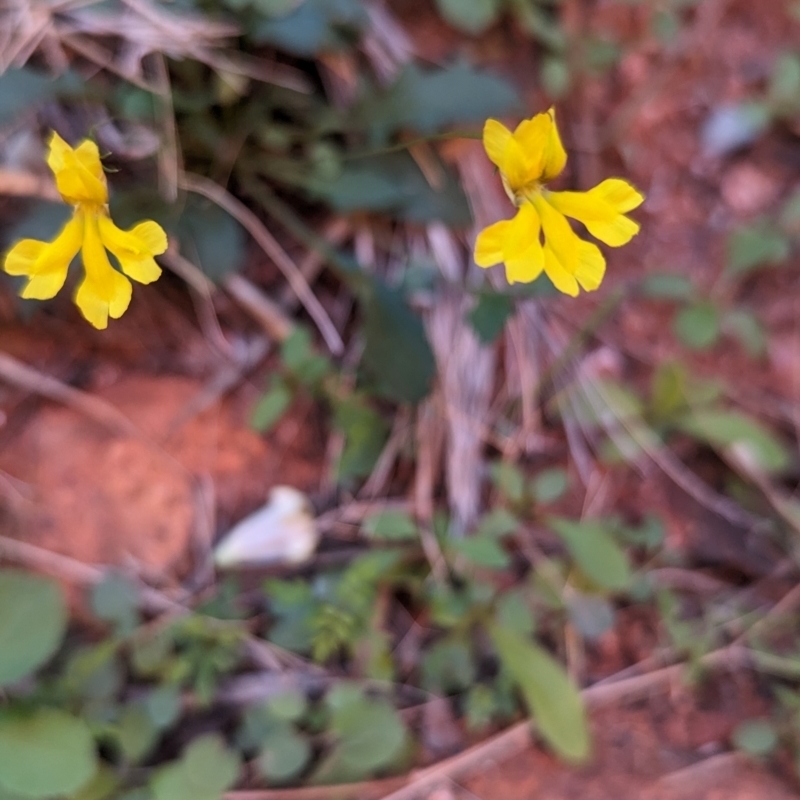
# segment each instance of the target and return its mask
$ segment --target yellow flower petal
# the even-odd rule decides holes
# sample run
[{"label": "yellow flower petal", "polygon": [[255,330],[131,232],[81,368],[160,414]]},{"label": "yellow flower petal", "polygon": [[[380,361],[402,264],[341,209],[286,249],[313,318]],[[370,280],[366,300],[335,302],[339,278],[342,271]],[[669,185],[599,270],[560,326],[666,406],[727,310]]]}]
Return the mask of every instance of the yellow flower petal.
[{"label": "yellow flower petal", "polygon": [[526,283],[533,281],[540,275],[544,267],[544,256],[540,240],[540,226],[539,217],[533,206],[529,203],[524,203],[520,208],[508,227],[506,237],[503,244],[503,257],[506,267],[506,276],[509,283],[521,282]]},{"label": "yellow flower petal", "polygon": [[486,268],[493,266],[503,261],[503,245],[511,222],[504,220],[493,224],[482,230],[477,236],[474,251],[474,261],[479,267]]},{"label": "yellow flower petal", "polygon": [[82,254],[85,272],[85,277],[76,292],[75,301],[85,318],[97,329],[106,329],[109,317],[118,318],[127,310],[132,295],[132,286],[129,280],[111,266],[100,236],[97,217],[86,214]]},{"label": "yellow flower petal", "polygon": [[54,132],[51,137],[47,162],[54,174],[58,190],[65,202],[75,205],[82,203],[89,203],[101,206],[106,204],[108,199],[107,187],[97,147],[93,142],[85,140],[76,151]]},{"label": "yellow flower petal", "polygon": [[545,261],[544,268],[546,273],[558,290],[575,297],[579,291],[575,274],[581,260],[580,245],[581,241],[571,228],[566,218],[552,207],[541,195],[535,195],[533,199],[540,218],[545,239],[544,250]]},{"label": "yellow flower petal", "polygon": [[529,158],[518,141],[513,137],[508,140],[504,151],[503,160],[500,169],[505,178],[512,195],[520,191],[529,183],[531,171]]},{"label": "yellow flower petal", "polygon": [[526,158],[526,183],[534,183],[542,179],[544,159],[546,154],[552,121],[547,113],[540,113],[530,119],[522,121],[515,130],[513,136]]},{"label": "yellow flower petal", "polygon": [[145,284],[155,281],[161,275],[161,270],[152,256],[161,254],[167,250],[167,237],[165,232],[156,222],[149,220],[138,224],[128,231],[118,228],[106,214],[100,214],[98,221],[99,232],[103,245],[117,258],[124,273],[138,282]]},{"label": "yellow flower petal", "polygon": [[548,110],[547,115],[551,121],[546,145],[542,163],[542,181],[548,181],[559,175],[563,170],[567,162],[567,154],[563,146],[558,130],[555,115],[555,108],[552,107]]},{"label": "yellow flower petal", "polygon": [[488,119],[484,125],[483,134],[483,144],[489,158],[498,168],[502,168],[504,159],[504,155],[506,147],[512,136],[511,132],[501,123],[494,119]]},{"label": "yellow flower petal", "polygon": [[23,298],[46,300],[54,297],[63,286],[71,262],[80,249],[83,235],[83,218],[81,214],[75,214],[51,243],[30,239],[26,239],[17,243],[6,256],[3,267],[6,272],[12,275],[23,275],[28,277],[28,282],[21,292]]},{"label": "yellow flower petal", "polygon": [[578,250],[579,258],[575,272],[575,279],[585,291],[595,291],[600,285],[605,273],[606,264],[605,259],[598,247],[592,243],[580,240]]},{"label": "yellow flower petal", "polygon": [[558,211],[582,222],[592,235],[610,246],[620,246],[628,243],[640,228],[638,223],[623,214],[636,207],[644,200],[643,195],[625,181],[618,179],[608,179],[587,192],[548,192],[547,199]]}]

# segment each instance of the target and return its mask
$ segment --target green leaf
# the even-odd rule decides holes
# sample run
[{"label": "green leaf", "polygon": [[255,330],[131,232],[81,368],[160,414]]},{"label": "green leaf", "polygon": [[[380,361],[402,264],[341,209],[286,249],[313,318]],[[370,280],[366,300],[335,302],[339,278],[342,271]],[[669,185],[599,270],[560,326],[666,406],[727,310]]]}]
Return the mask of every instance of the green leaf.
[{"label": "green leaf", "polygon": [[263,19],[250,30],[250,38],[258,44],[269,44],[298,56],[310,58],[325,50],[341,49],[355,42],[359,34],[367,25],[368,17],[362,4],[357,0],[304,0],[292,13],[277,19]]},{"label": "green leaf", "polygon": [[77,791],[93,777],[98,766],[94,742],[90,731],[85,722],[57,709],[40,708],[28,714],[5,713],[0,718],[0,788],[32,798],[42,798],[54,795],[66,795]]},{"label": "green leaf", "polygon": [[398,510],[389,509],[370,516],[365,519],[363,527],[364,533],[372,539],[385,540],[415,540],[418,534],[416,523],[408,513]]},{"label": "green leaf", "polygon": [[496,292],[481,292],[478,296],[477,303],[468,314],[467,318],[482,344],[491,344],[503,331],[507,321],[514,311],[514,299],[508,295]]},{"label": "green leaf", "polygon": [[297,690],[289,690],[269,699],[267,703],[267,707],[269,714],[277,720],[291,722],[299,720],[305,713],[307,709],[307,701],[305,695],[301,692]]},{"label": "green leaf", "polygon": [[501,595],[497,602],[496,609],[496,620],[503,626],[520,634],[529,636],[533,634],[535,627],[535,622],[531,610],[527,591],[523,588],[516,588],[508,591]]},{"label": "green leaf", "polygon": [[101,620],[114,623],[117,633],[122,636],[129,634],[139,622],[138,607],[138,593],[135,584],[126,576],[111,572],[104,576],[102,580],[93,587],[91,594],[91,605],[93,613]]},{"label": "green leaf", "polygon": [[754,459],[761,469],[773,473],[778,473],[786,469],[790,462],[789,454],[780,440],[769,430],[756,420],[740,412],[717,409],[703,409],[692,412],[678,422],[678,428],[699,440],[721,448],[736,446],[743,449]]},{"label": "green leaf", "polygon": [[743,275],[765,265],[779,265],[788,258],[790,250],[789,238],[769,221],[764,219],[739,228],[732,233],[728,241],[727,271],[735,275]]},{"label": "green leaf", "polygon": [[151,777],[150,785],[156,800],[220,800],[222,794],[236,782],[239,770],[239,757],[227,748],[222,738],[215,734],[207,734],[197,738],[190,743],[183,752],[180,759],[161,768]]},{"label": "green leaf", "polygon": [[278,783],[283,783],[296,778],[308,763],[311,757],[311,746],[309,740],[288,726],[274,730],[262,743],[262,748],[256,763],[261,774],[271,782]]},{"label": "green leaf", "polygon": [[337,739],[338,757],[345,766],[359,773],[366,775],[392,763],[400,753],[406,741],[406,728],[394,707],[386,701],[362,698],[332,709],[330,731]]},{"label": "green leaf", "polygon": [[703,300],[692,305],[682,308],[675,317],[673,326],[676,334],[683,344],[693,349],[702,350],[711,346],[718,340],[720,323],[718,310],[710,303]]},{"label": "green leaf", "polygon": [[410,129],[421,134],[428,134],[466,122],[482,123],[486,118],[506,115],[519,107],[519,99],[516,91],[509,82],[462,62],[443,69],[424,70],[412,62],[405,67],[396,81],[386,90],[366,99],[356,114],[371,128],[373,143],[378,144],[385,142],[392,133],[399,130]]},{"label": "green leaf", "polygon": [[181,709],[181,694],[178,686],[166,685],[151,690],[143,700],[144,706],[154,725],[159,729],[169,728],[179,717]]},{"label": "green leaf", "polygon": [[767,756],[774,752],[778,745],[778,735],[772,724],[766,720],[746,720],[738,725],[734,731],[732,737],[734,745],[739,749],[751,755],[760,757]]},{"label": "green leaf", "polygon": [[544,59],[540,69],[540,79],[543,87],[548,96],[555,99],[561,98],[566,95],[570,88],[572,81],[568,62],[564,59],[560,57],[551,56]]},{"label": "green leaf", "polygon": [[768,103],[775,114],[792,116],[800,107],[800,56],[792,52],[783,52],[778,57],[775,63],[768,88]]},{"label": "green leaf", "polygon": [[155,745],[159,737],[159,731],[143,703],[134,703],[127,706],[123,711],[118,723],[115,733],[122,754],[127,763],[137,764],[148,755]]},{"label": "green leaf", "polygon": [[494,538],[500,538],[514,533],[519,529],[520,523],[516,516],[507,510],[502,508],[497,508],[488,512],[480,519],[476,531],[476,535]]},{"label": "green leaf", "polygon": [[186,200],[184,209],[177,223],[176,233],[180,243],[181,252],[194,263],[198,265],[209,278],[215,281],[219,281],[230,272],[237,272],[244,266],[245,252],[245,231],[237,221],[217,205],[205,199],[190,194]]},{"label": "green leaf", "polygon": [[602,522],[594,520],[575,521],[562,518],[550,518],[550,524],[553,529],[564,541],[576,564],[584,575],[600,588],[612,591],[621,591],[629,586],[631,575],[627,557]]},{"label": "green leaf", "polygon": [[568,476],[565,470],[558,468],[552,468],[543,470],[537,474],[531,483],[531,493],[535,501],[539,504],[547,504],[559,499],[566,491],[568,487]]},{"label": "green leaf", "polygon": [[272,380],[269,387],[255,407],[251,416],[251,424],[254,429],[262,433],[269,431],[283,415],[290,405],[294,395],[291,390],[281,378],[277,377]]},{"label": "green leaf", "polygon": [[362,359],[362,367],[371,382],[373,391],[380,395],[396,402],[417,403],[428,393],[435,371],[434,358],[420,319],[408,306],[400,292],[380,282],[375,281],[369,298],[364,300],[364,327],[365,347]]},{"label": "green leaf", "polygon": [[694,296],[696,291],[691,281],[686,276],[668,273],[662,274],[653,274],[646,277],[641,284],[641,291],[644,296],[652,299],[687,300]]},{"label": "green leaf", "polygon": [[598,639],[614,626],[615,616],[613,606],[602,596],[584,594],[574,590],[567,599],[567,607],[570,620],[581,635],[591,640]]},{"label": "green leaf", "polygon": [[667,421],[672,419],[676,414],[685,410],[687,403],[686,398],[687,374],[683,363],[672,361],[665,361],[658,365],[653,375],[651,385],[651,403],[653,416],[660,421]]},{"label": "green leaf", "polygon": [[436,642],[426,649],[422,655],[421,662],[422,685],[427,691],[437,694],[449,694],[459,692],[469,687],[476,680],[476,667],[471,644],[466,638],[450,636]]},{"label": "green leaf", "polygon": [[59,647],[65,633],[67,621],[66,605],[59,585],[54,581],[14,569],[1,569],[0,574],[0,686],[11,684],[28,675],[49,660]]},{"label": "green leaf", "polygon": [[590,742],[585,710],[579,693],[562,666],[543,649],[519,634],[499,624],[492,624],[489,628],[489,633],[503,667],[512,677],[519,687],[535,723],[544,738],[562,758],[571,762],[583,762],[589,757]]},{"label": "green leaf", "polygon": [[471,219],[469,206],[460,184],[451,170],[443,164],[437,164],[443,180],[435,186],[430,183],[410,154],[404,151],[370,156],[348,161],[341,172],[329,180],[307,180],[306,185],[309,192],[341,213],[367,211],[383,213],[403,221],[423,224],[435,219],[451,226],[462,227],[469,224]]},{"label": "green leaf", "polygon": [[507,499],[513,503],[518,503],[523,500],[525,492],[525,482],[523,474],[515,465],[507,462],[498,461],[491,464],[489,469],[491,478],[494,484],[497,488]]},{"label": "green leaf", "polygon": [[491,568],[503,569],[510,564],[510,557],[493,535],[473,535],[465,538],[451,540],[451,546],[453,550],[475,564]]},{"label": "green leaf", "polygon": [[365,476],[370,473],[382,451],[388,432],[388,425],[379,414],[367,405],[366,401],[357,396],[352,396],[346,399],[337,401],[334,406],[334,427],[345,435],[345,446],[338,465],[337,478],[339,482],[344,482],[352,478]]},{"label": "green leaf", "polygon": [[437,9],[445,20],[460,31],[470,35],[477,35],[483,32],[498,19],[500,8],[498,0],[436,0]]},{"label": "green leaf", "polygon": [[747,353],[754,358],[758,358],[766,354],[767,344],[767,337],[763,327],[755,315],[751,312],[741,309],[734,309],[724,316],[723,329],[736,338]]},{"label": "green leaf", "polygon": [[306,386],[313,386],[319,383],[332,369],[330,361],[325,357],[316,352],[309,331],[301,326],[296,326],[289,336],[281,343],[281,357],[285,366],[297,380]]}]

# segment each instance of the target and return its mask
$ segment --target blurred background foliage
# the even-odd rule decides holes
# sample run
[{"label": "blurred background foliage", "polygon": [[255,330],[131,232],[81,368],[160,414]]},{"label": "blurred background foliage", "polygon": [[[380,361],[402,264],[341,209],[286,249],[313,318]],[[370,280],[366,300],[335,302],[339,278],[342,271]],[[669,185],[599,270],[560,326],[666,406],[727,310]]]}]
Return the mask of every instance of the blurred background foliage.
[{"label": "blurred background foliage", "polygon": [[[0,800],[27,798],[215,800],[232,788],[353,782],[406,772],[528,716],[546,745],[568,763],[584,763],[592,749],[581,692],[587,655],[626,618],[645,618],[656,663],[685,660],[699,678],[711,652],[735,646],[764,679],[775,710],[769,719],[744,721],[731,744],[758,757],[800,752],[797,634],[752,587],[771,574],[796,582],[800,509],[794,495],[798,467],[791,409],[766,414],[713,371],[715,348],[730,346],[755,370],[768,354],[769,330],[754,301],[753,282],[792,265],[800,223],[800,194],[789,192],[764,212],[722,226],[724,262],[716,273],[675,271],[668,262],[635,265],[577,313],[562,304],[547,318],[555,294],[546,279],[513,288],[471,263],[470,246],[497,194],[488,169],[467,180],[486,117],[518,120],[558,101],[577,119],[590,91],[613,85],[622,59],[638,47],[667,63],[681,53],[702,10],[703,0],[608,0],[605,4],[644,23],[626,37],[574,22],[576,3],[541,0],[436,0],[424,9],[446,35],[464,42],[456,57],[438,61],[415,56],[414,44],[388,6],[356,0],[195,0],[31,3],[0,10],[0,148],[2,176],[42,174],[43,135],[54,128],[73,143],[87,134],[98,139],[112,185],[111,212],[120,225],[154,217],[170,232],[167,285],[240,295],[244,275],[278,341],[249,421],[266,436],[296,403],[310,401],[336,445],[317,510],[359,499],[369,506],[355,521],[337,520],[341,541],[317,560],[264,575],[234,570],[163,593],[127,571],[81,573],[83,618],[73,618],[58,582],[17,568],[0,568]],[[737,101],[712,104],[697,128],[702,156],[719,164],[779,131],[797,154],[800,54],[790,47],[772,55],[769,70]],[[692,500],[737,530],[755,531],[768,568],[756,569],[749,553],[693,554],[668,543],[662,509],[628,505],[593,512],[606,471],[640,481],[653,465]],[[670,344],[641,371],[620,369],[604,345],[604,326],[621,308],[638,302],[667,320],[659,335]],[[4,247],[26,235],[49,240],[69,211],[43,193],[2,207]],[[323,301],[285,292],[281,276],[254,273],[254,241],[285,274],[298,250],[316,256],[303,277]],[[621,135],[593,145],[623,177],[631,158]],[[699,569],[717,569],[721,590],[697,596],[685,588]],[[57,299],[48,311],[20,301],[10,311],[35,326],[38,313],[65,314]],[[248,331],[245,312],[224,307],[220,318],[231,330]],[[397,501],[419,492],[425,468],[429,503]],[[330,223],[347,218],[350,234],[337,240]],[[451,441],[446,459],[434,443],[445,428]],[[515,73],[516,47],[533,70]],[[410,3],[398,3],[398,16],[414,14]]]}]

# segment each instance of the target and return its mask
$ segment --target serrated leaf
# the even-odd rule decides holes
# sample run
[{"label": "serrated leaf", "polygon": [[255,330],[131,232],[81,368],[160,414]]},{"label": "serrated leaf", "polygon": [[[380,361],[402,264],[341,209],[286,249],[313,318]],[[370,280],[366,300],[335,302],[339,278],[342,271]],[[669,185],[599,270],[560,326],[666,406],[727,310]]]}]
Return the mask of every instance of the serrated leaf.
[{"label": "serrated leaf", "polygon": [[90,731],[85,722],[59,710],[46,708],[39,708],[28,714],[15,714],[7,712],[0,717],[0,787],[29,798],[41,798],[57,795],[66,795],[77,791],[93,777],[98,766],[94,742]]},{"label": "serrated leaf", "polygon": [[495,22],[499,15],[500,7],[498,0],[436,0],[437,9],[443,18],[454,27],[464,33],[471,35],[479,35]]},{"label": "serrated leaf", "polygon": [[758,421],[740,412],[717,409],[701,409],[693,412],[680,420],[677,427],[700,440],[717,447],[730,447],[736,445],[745,448],[751,457],[755,459],[761,469],[776,473],[786,469],[790,462],[788,452],[780,440]]},{"label": "serrated leaf", "polygon": [[363,532],[372,539],[385,540],[413,540],[417,538],[418,533],[416,524],[408,513],[398,510],[388,509],[366,518],[363,527]]},{"label": "serrated leaf", "polygon": [[585,761],[589,756],[590,742],[585,710],[579,693],[562,666],[540,647],[521,635],[499,624],[492,624],[489,628],[489,633],[503,667],[512,677],[522,692],[527,707],[540,733],[559,755],[566,760],[578,763]]},{"label": "serrated leaf", "polygon": [[594,520],[575,521],[561,518],[550,518],[550,524],[553,529],[564,541],[571,555],[583,574],[598,587],[612,591],[619,591],[627,588],[631,577],[629,563],[627,557],[602,522]]},{"label": "serrated leaf", "polygon": [[59,585],[54,581],[14,569],[1,569],[0,574],[0,686],[11,684],[28,675],[49,660],[59,647],[65,633],[67,621],[66,605]]}]

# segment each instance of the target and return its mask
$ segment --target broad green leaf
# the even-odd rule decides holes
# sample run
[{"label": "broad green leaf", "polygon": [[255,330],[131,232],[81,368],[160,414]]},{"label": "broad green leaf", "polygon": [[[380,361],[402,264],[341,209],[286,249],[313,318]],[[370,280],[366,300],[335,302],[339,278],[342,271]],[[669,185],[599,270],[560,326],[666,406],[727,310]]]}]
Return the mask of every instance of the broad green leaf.
[{"label": "broad green leaf", "polygon": [[325,50],[341,49],[355,43],[360,33],[367,25],[368,17],[362,4],[357,0],[305,0],[286,16],[260,20],[249,32],[250,38],[258,44],[269,44],[298,56],[310,58]]},{"label": "broad green leaf", "polygon": [[565,470],[558,468],[552,468],[543,470],[537,474],[531,482],[530,487],[532,496],[537,503],[542,504],[553,502],[561,497],[566,491],[568,487],[568,476]]},{"label": "broad green leaf", "polygon": [[495,610],[497,620],[499,624],[520,634],[530,636],[534,632],[535,622],[532,614],[527,590],[523,588],[516,588],[505,592],[498,598]]},{"label": "broad green leaf", "polygon": [[123,575],[111,572],[106,575],[100,582],[93,587],[91,594],[91,605],[93,613],[100,619],[114,624],[119,635],[127,635],[135,628],[139,621],[138,606],[138,594],[136,586],[130,579]]},{"label": "broad green leaf", "polygon": [[388,426],[384,419],[363,400],[357,396],[352,396],[346,399],[336,402],[334,406],[334,427],[345,435],[345,446],[338,465],[337,478],[341,483],[356,477],[363,477],[370,473],[383,448],[388,432]]},{"label": "broad green leaf", "polygon": [[738,725],[735,729],[732,737],[734,745],[740,750],[754,756],[767,756],[774,752],[779,742],[777,733],[773,725],[767,720],[746,720]]},{"label": "broad green leaf", "polygon": [[269,699],[266,706],[269,714],[273,716],[276,720],[281,720],[291,722],[299,720],[305,713],[308,705],[305,695],[301,692],[297,690],[289,690]]},{"label": "broad green leaf", "polygon": [[84,721],[59,710],[46,708],[40,708],[28,714],[3,713],[0,717],[0,788],[31,798],[41,798],[57,795],[67,795],[77,791],[93,777],[98,766],[94,742],[90,730]]},{"label": "broad green leaf", "polygon": [[298,381],[307,386],[313,386],[319,383],[332,369],[330,361],[315,350],[309,331],[301,326],[297,326],[281,345],[281,358],[286,367]]},{"label": "broad green leaf", "polygon": [[330,731],[337,739],[336,749],[342,762],[352,769],[366,775],[392,763],[400,753],[406,741],[406,728],[397,712],[391,704],[383,700],[363,698],[354,702],[345,704],[332,710]]},{"label": "broad green leaf", "polygon": [[514,299],[508,295],[495,292],[481,292],[478,296],[476,305],[472,308],[467,317],[473,329],[482,343],[491,344],[503,331],[507,321],[514,311]]},{"label": "broad green leaf", "polygon": [[686,396],[688,376],[685,367],[681,362],[671,361],[664,361],[659,364],[653,374],[651,382],[651,402],[652,412],[657,421],[667,421],[672,419],[676,414],[685,410],[687,403]]},{"label": "broad green leaf", "polygon": [[423,652],[421,659],[422,685],[427,691],[437,694],[449,694],[462,691],[470,686],[476,679],[476,666],[470,641],[466,637],[450,636],[434,643]]},{"label": "broad green leaf", "polygon": [[362,359],[362,368],[368,377],[374,392],[395,402],[416,403],[426,396],[435,373],[434,358],[420,318],[410,308],[400,292],[376,280],[373,285],[371,296],[363,302],[365,347]]},{"label": "broad green leaf", "polygon": [[567,597],[567,608],[570,620],[581,635],[591,640],[595,640],[599,638],[614,626],[615,618],[614,609],[607,599],[597,595],[590,595],[575,591]]},{"label": "broad green leaf", "polygon": [[408,513],[398,510],[389,509],[370,516],[365,519],[363,530],[369,538],[381,540],[415,540],[418,535],[417,525]]},{"label": "broad green leaf", "polygon": [[487,117],[504,116],[519,107],[519,99],[516,91],[509,82],[462,62],[442,69],[425,70],[413,63],[408,64],[395,82],[386,90],[366,99],[356,113],[371,128],[373,143],[378,144],[385,142],[392,133],[404,129],[410,129],[422,134],[429,134],[459,123],[473,122],[482,124]]},{"label": "broad green leaf", "polygon": [[150,690],[143,700],[143,704],[153,723],[159,729],[167,729],[177,720],[181,710],[181,693],[177,686],[165,685]]},{"label": "broad green leaf", "polygon": [[524,477],[520,469],[516,466],[508,462],[498,461],[491,464],[489,470],[492,481],[499,491],[509,500],[513,503],[518,503],[523,500],[525,492],[525,482]]},{"label": "broad green leaf", "polygon": [[460,184],[451,170],[443,164],[439,164],[442,180],[440,185],[432,186],[408,151],[373,155],[348,161],[341,172],[330,180],[309,180],[306,185],[310,193],[340,212],[369,211],[387,214],[397,219],[414,223],[427,223],[433,220],[439,220],[450,226],[462,227],[470,223],[471,218],[469,206]]},{"label": "broad green leaf", "polygon": [[283,783],[296,777],[304,768],[309,761],[312,753],[309,740],[287,725],[286,727],[277,729],[266,738],[262,744],[262,748],[256,763],[261,774],[271,782],[276,783]]},{"label": "broad green leaf", "polygon": [[755,315],[751,312],[741,309],[734,309],[726,314],[723,321],[723,328],[731,335],[736,338],[747,353],[754,358],[758,358],[766,354],[767,342],[767,337],[763,327]]},{"label": "broad green leaf", "polygon": [[274,378],[271,382],[269,387],[254,408],[251,417],[251,424],[254,429],[262,433],[269,431],[285,413],[291,403],[293,396],[292,391],[281,378]]},{"label": "broad green leaf", "polygon": [[609,532],[607,526],[600,521],[592,520],[577,521],[560,518],[550,518],[550,524],[553,529],[564,541],[576,564],[584,575],[600,588],[612,591],[621,591],[628,587],[631,576],[629,563],[626,555]]},{"label": "broad green leaf", "polygon": [[727,270],[735,275],[742,275],[764,265],[779,265],[788,258],[790,250],[790,242],[786,234],[776,227],[768,220],[760,220],[737,229],[729,236],[728,245]]},{"label": "broad green leaf", "polygon": [[1,569],[0,574],[0,686],[11,684],[28,675],[49,660],[59,647],[64,635],[67,621],[66,604],[60,588],[56,582],[17,569]]},{"label": "broad green leaf", "polygon": [[519,687],[529,711],[540,733],[559,755],[566,760],[578,763],[587,760],[590,750],[590,742],[585,710],[578,690],[572,682],[563,667],[543,649],[525,637],[499,624],[492,624],[489,628],[489,633],[503,667],[512,677]]},{"label": "broad green leaf", "polygon": [[680,341],[688,347],[699,350],[705,349],[713,345],[718,340],[720,322],[718,309],[708,301],[700,301],[683,308],[677,313],[673,324],[674,330]]},{"label": "broad green leaf", "polygon": [[159,731],[143,703],[134,703],[129,705],[123,710],[115,731],[116,739],[122,754],[126,762],[133,764],[140,762],[154,747],[159,737]]},{"label": "broad green leaf", "polygon": [[768,472],[778,473],[786,469],[790,462],[789,454],[781,441],[768,429],[756,420],[740,412],[720,409],[703,409],[692,412],[678,422],[679,429],[700,440],[721,448],[733,446],[743,447],[750,457],[754,458],[760,468]]},{"label": "broad green leaf", "polygon": [[475,535],[496,538],[500,538],[514,533],[519,529],[520,523],[516,516],[507,510],[502,508],[496,508],[486,513],[480,520],[476,530]]},{"label": "broad green leaf", "polygon": [[471,35],[478,35],[484,31],[498,19],[500,8],[499,0],[436,0],[437,8],[442,17],[454,27],[464,33]]},{"label": "broad green leaf", "polygon": [[463,538],[451,540],[451,546],[453,550],[473,563],[480,566],[501,569],[507,567],[510,562],[510,557],[503,547],[499,544],[495,536],[486,534],[480,535],[476,534]]},{"label": "broad green leaf", "polygon": [[685,276],[669,273],[648,275],[642,282],[641,291],[644,296],[652,299],[685,300],[693,297],[696,291],[691,281]]},{"label": "broad green leaf", "polygon": [[197,738],[190,743],[183,752],[180,759],[162,767],[151,776],[150,787],[157,800],[220,800],[222,794],[234,784],[238,776],[239,768],[239,758],[235,753],[228,749],[221,737],[215,734],[206,734]]},{"label": "broad green leaf", "polygon": [[208,277],[215,281],[219,281],[230,272],[237,272],[243,267],[245,255],[245,231],[237,221],[217,205],[194,195],[189,195],[176,227],[177,236],[180,242],[181,252],[194,263],[198,265]]}]

